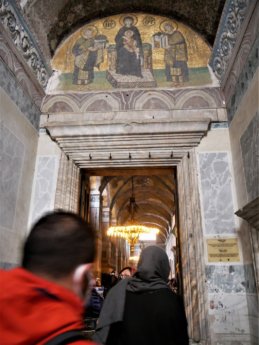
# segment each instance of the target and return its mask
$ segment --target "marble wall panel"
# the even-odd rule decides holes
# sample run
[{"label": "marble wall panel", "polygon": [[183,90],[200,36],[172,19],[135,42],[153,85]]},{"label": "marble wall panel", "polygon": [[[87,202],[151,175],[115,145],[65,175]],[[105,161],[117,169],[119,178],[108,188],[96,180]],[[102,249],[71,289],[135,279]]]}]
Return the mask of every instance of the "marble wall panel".
[{"label": "marble wall panel", "polygon": [[31,206],[31,215],[30,224],[34,223],[38,219],[45,213],[54,209],[54,204],[56,188],[58,167],[58,156],[38,156],[35,175],[34,180],[34,184],[32,201]]},{"label": "marble wall panel", "polygon": [[2,262],[6,263],[6,268],[15,266],[16,265],[20,263],[21,255],[21,248],[23,241],[25,237],[25,233],[23,225],[21,225],[21,229],[14,229],[14,230],[4,227],[0,226],[0,262]]},{"label": "marble wall panel", "polygon": [[256,293],[256,288],[254,280],[254,273],[252,265],[206,265],[206,277],[208,292],[211,293],[216,293],[220,294],[225,293],[231,293],[235,294],[242,293]]},{"label": "marble wall panel", "polygon": [[259,68],[254,77],[249,85],[249,89],[247,91],[244,95],[236,113],[230,125],[229,132],[231,144],[231,150],[235,183],[236,188],[237,204],[235,211],[242,208],[246,206],[248,202],[248,195],[246,185],[246,179],[244,167],[244,163],[241,144],[241,138],[253,120],[255,116],[258,111],[258,96],[259,74]]},{"label": "marble wall panel", "polygon": [[255,272],[255,268],[253,264],[253,263],[249,264],[244,264],[244,274],[246,282],[246,292],[252,294],[256,294],[257,289],[256,286]]},{"label": "marble wall panel", "polygon": [[21,252],[21,244],[28,230],[27,226],[28,220],[32,186],[38,138],[37,131],[21,112],[18,106],[4,90],[0,87],[0,115],[1,119],[0,130],[1,155],[0,168],[0,243],[0,262],[11,264],[15,264],[19,263]]},{"label": "marble wall panel", "polygon": [[257,294],[247,294],[247,301],[249,313],[249,320],[251,332],[251,344],[255,344],[255,345],[259,344],[259,321],[258,323],[259,317],[259,311],[258,298]]},{"label": "marble wall panel", "polygon": [[[248,335],[250,331],[249,326],[247,315],[247,302],[245,294],[228,294],[224,293],[220,294],[213,294],[209,293],[209,314],[211,335],[212,337],[218,334],[226,335],[230,333],[233,338],[236,335]],[[236,340],[240,340],[239,336]]]},{"label": "marble wall panel", "polygon": [[20,179],[24,156],[24,151],[25,149],[23,143],[6,127],[2,123],[1,128],[1,163],[0,186],[1,201],[0,214],[0,225],[9,229],[12,229],[14,223],[18,190]]},{"label": "marble wall panel", "polygon": [[17,266],[11,263],[5,262],[0,262],[0,269],[1,269],[7,270],[15,267]]},{"label": "marble wall panel", "polygon": [[242,153],[243,163],[245,175],[245,179],[248,196],[248,201],[252,201],[259,196],[259,136],[259,113],[258,110],[242,136],[240,141]]},{"label": "marble wall panel", "polygon": [[206,235],[229,233],[230,234],[235,232],[234,212],[232,195],[231,180],[228,155],[226,152],[211,152],[209,153],[199,153],[200,178],[201,184],[201,191],[204,221],[204,231]]},{"label": "marble wall panel", "polygon": [[40,112],[39,108],[30,97],[23,89],[20,84],[16,79],[5,64],[4,65],[0,59],[0,88],[1,86],[17,106],[20,110],[23,116],[37,129],[39,128]]}]

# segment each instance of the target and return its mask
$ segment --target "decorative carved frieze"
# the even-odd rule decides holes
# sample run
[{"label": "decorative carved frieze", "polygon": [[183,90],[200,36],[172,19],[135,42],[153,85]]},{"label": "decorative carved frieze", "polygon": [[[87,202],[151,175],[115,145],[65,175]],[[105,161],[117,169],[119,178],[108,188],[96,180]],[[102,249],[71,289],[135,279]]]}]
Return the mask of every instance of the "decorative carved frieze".
[{"label": "decorative carved frieze", "polygon": [[[50,135],[59,145],[62,150],[81,168],[94,167],[121,165],[130,167],[145,166],[159,166],[177,164],[189,149],[198,145],[203,137],[207,132],[211,122],[226,122],[226,116],[224,100],[219,88],[191,88],[178,90],[135,90],[107,92],[99,92],[83,94],[77,93],[61,95],[49,95],[45,97],[42,107],[41,127],[47,128]],[[103,108],[104,100],[108,106],[104,109],[95,108],[95,104],[101,103]]]},{"label": "decorative carved frieze", "polygon": [[[15,62],[11,61],[14,68],[15,75],[7,68],[10,67],[1,62],[2,53],[1,40],[1,34],[0,37],[0,85],[14,102],[20,110],[24,117],[28,119],[33,126],[37,131],[39,128],[40,117],[40,113],[39,104],[40,98],[37,92],[31,86],[30,82],[27,78],[20,66],[15,65]],[[36,96],[33,99],[32,96]],[[29,92],[25,91],[29,90]]]},{"label": "decorative carved frieze", "polygon": [[233,93],[226,102],[227,111],[228,117],[230,123],[233,119],[244,96],[248,89],[251,84],[259,65],[259,53],[258,55],[259,47],[259,37],[258,37],[250,51],[250,53],[247,58],[246,63],[242,66],[242,70],[238,73],[234,74],[236,71],[233,70],[229,79],[232,83],[231,87],[233,88]]},{"label": "decorative carved frieze", "polygon": [[173,109],[177,110],[208,109],[225,108],[224,98],[222,93],[218,87],[210,87],[201,89],[197,88],[180,89],[176,90],[164,89],[159,90],[151,89],[147,92],[146,90],[133,90],[108,92],[102,91],[96,92],[78,93],[56,94],[46,96],[42,104],[42,112],[51,114],[58,113],[83,113],[100,112],[104,114],[113,111],[141,110],[152,111],[167,111]]},{"label": "decorative carved frieze", "polygon": [[239,35],[241,31],[243,23],[247,14],[250,13],[249,9],[251,5],[256,3],[256,0],[227,0],[225,6],[214,45],[214,47],[210,63],[217,78],[222,82],[223,80],[229,64],[232,58],[234,48],[238,39],[240,38]]},{"label": "decorative carved frieze", "polygon": [[8,33],[16,47],[21,54],[25,60],[30,69],[36,77],[41,86],[45,89],[47,85],[48,80],[51,74],[51,72],[45,62],[38,47],[31,34],[29,29],[26,24],[15,3],[15,1],[11,0],[0,0],[0,20],[5,29]]},{"label": "decorative carved frieze", "polygon": [[233,107],[236,109],[236,100],[232,100],[234,96],[236,99],[235,94],[242,95],[246,92],[247,88],[248,87],[242,88],[242,92],[239,91],[240,85],[244,82],[249,85],[251,81],[258,66],[258,55],[259,39],[258,35],[259,27],[259,2],[257,2],[257,6],[254,10],[241,42],[239,49],[235,57],[233,64],[229,73],[227,77],[223,90],[226,102],[228,108],[235,103]]}]

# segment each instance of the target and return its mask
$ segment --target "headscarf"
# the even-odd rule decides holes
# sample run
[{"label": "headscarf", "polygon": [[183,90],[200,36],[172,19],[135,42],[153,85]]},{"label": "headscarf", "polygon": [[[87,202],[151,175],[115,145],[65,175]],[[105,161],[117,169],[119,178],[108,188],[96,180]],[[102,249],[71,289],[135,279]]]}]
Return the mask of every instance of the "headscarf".
[{"label": "headscarf", "polygon": [[110,327],[112,324],[123,320],[124,310],[126,295],[126,291],[135,292],[139,292],[150,291],[160,289],[169,288],[167,282],[170,270],[170,266],[168,257],[164,250],[156,246],[149,246],[142,251],[136,272],[132,278],[127,278],[122,280],[111,289],[105,299],[96,328],[96,332],[93,339],[101,344],[105,344],[109,333]]},{"label": "headscarf", "polygon": [[149,246],[142,251],[138,264],[137,270],[132,279],[129,280],[127,288],[127,291],[136,292],[146,291],[150,291],[165,288],[169,288],[167,284],[170,271],[170,266],[168,257],[165,251],[159,247],[155,246]]}]

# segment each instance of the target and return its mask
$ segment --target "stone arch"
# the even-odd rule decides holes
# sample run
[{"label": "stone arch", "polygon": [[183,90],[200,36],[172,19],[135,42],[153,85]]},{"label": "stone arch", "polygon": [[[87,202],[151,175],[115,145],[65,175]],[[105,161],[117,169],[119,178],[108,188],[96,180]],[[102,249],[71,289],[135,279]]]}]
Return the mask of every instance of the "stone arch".
[{"label": "stone arch", "polygon": [[[172,99],[165,95],[161,93],[156,92],[152,91],[154,92],[150,92],[142,94],[141,96],[136,99],[135,104],[135,110],[152,109],[164,109],[168,110],[173,108],[173,106]],[[149,105],[146,108],[145,105]],[[150,105],[155,105],[151,107]]]},{"label": "stone arch", "polygon": [[45,113],[48,112],[74,112],[79,114],[80,110],[78,106],[75,101],[74,101],[70,98],[64,95],[57,95],[53,97],[51,97],[48,101],[48,99],[44,102],[43,103],[41,111]]},{"label": "stone arch", "polygon": [[194,90],[192,90],[187,92],[183,94],[183,96],[178,99],[176,103],[176,107],[179,109],[190,108],[214,108],[218,107],[214,99],[208,92],[198,89]]},{"label": "stone arch", "polygon": [[92,95],[86,100],[81,108],[82,112],[91,111],[117,111],[121,108],[119,103],[111,94],[107,93],[100,93],[102,94],[98,94]]}]

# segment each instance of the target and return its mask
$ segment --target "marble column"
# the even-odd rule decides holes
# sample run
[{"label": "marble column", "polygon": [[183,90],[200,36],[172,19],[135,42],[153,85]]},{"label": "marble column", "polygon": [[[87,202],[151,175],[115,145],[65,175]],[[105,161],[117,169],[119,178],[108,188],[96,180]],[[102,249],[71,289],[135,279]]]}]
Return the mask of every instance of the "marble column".
[{"label": "marble column", "polygon": [[92,227],[96,232],[96,251],[95,272],[96,276],[100,276],[101,272],[102,249],[102,240],[101,223],[102,201],[102,197],[101,197],[99,189],[100,185],[100,178],[98,177],[93,176],[91,177],[90,178],[90,205],[89,209],[90,215],[90,223]]},{"label": "marble column", "polygon": [[110,248],[110,243],[107,234],[106,234],[109,227],[109,207],[102,207],[101,227],[102,235],[102,272],[109,272]]},{"label": "marble column", "polygon": [[68,157],[62,151],[60,162],[57,185],[55,199],[55,209],[62,209],[72,211],[77,213],[79,205],[79,196],[80,190],[79,192],[80,169],[75,165],[73,161],[68,159]]},{"label": "marble column", "polygon": [[196,159],[195,154],[192,150],[184,157],[178,167],[177,174],[178,183],[179,225],[179,238],[181,251],[183,284],[186,311],[189,322],[189,333],[190,337],[194,342],[198,342],[205,338],[205,333],[204,292],[204,275],[202,243],[201,230],[202,232],[197,175]]}]

